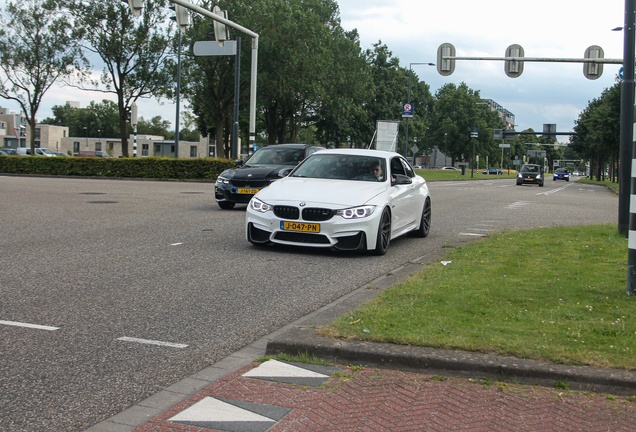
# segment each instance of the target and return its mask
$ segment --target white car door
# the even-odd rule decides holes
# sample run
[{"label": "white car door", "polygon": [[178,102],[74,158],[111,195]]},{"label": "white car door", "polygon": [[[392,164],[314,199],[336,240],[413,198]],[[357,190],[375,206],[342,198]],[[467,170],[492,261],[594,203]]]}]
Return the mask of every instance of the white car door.
[{"label": "white car door", "polygon": [[391,189],[390,196],[392,216],[392,235],[401,234],[400,231],[413,224],[416,220],[419,221],[419,216],[416,216],[416,207],[423,205],[416,202],[415,198],[421,186],[416,182],[409,184],[393,184],[393,177],[396,175],[401,175],[409,177],[414,181],[412,170],[411,171],[411,177],[405,168],[405,164],[400,157],[395,157],[390,161],[391,180],[392,184]]}]

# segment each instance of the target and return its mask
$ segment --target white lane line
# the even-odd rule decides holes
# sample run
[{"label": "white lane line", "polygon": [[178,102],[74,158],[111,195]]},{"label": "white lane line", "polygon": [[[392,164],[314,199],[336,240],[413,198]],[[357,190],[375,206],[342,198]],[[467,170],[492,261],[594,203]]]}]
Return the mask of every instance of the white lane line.
[{"label": "white lane line", "polygon": [[25,323],[8,321],[4,321],[0,320],[0,325],[4,325],[20,327],[28,328],[37,329],[41,330],[54,331],[59,329],[59,327],[56,327],[40,325]]},{"label": "white lane line", "polygon": [[181,243],[175,243],[169,245],[173,246],[181,245],[184,243],[179,242]]},{"label": "white lane line", "polygon": [[460,233],[457,235],[472,236],[476,236],[485,237],[485,235],[484,234],[468,233]]},{"label": "white lane line", "polygon": [[154,345],[170,347],[182,349],[189,346],[186,344],[180,344],[160,341],[148,340],[136,338],[126,337],[121,337],[116,340],[122,341],[139,343],[144,344]]}]

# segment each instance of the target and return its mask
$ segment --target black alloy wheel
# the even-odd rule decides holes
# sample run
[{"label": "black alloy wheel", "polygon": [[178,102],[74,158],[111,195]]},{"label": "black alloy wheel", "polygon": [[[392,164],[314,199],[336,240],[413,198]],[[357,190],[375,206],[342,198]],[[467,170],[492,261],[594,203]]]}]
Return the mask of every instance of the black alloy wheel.
[{"label": "black alloy wheel", "polygon": [[389,209],[385,208],[383,211],[379,224],[377,238],[376,242],[376,246],[373,252],[376,255],[382,255],[386,254],[389,246],[391,234],[391,215]]},{"label": "black alloy wheel", "polygon": [[423,208],[422,213],[420,224],[417,230],[412,232],[413,236],[421,238],[424,238],[428,236],[430,230],[431,220],[431,203],[430,198],[427,197]]}]

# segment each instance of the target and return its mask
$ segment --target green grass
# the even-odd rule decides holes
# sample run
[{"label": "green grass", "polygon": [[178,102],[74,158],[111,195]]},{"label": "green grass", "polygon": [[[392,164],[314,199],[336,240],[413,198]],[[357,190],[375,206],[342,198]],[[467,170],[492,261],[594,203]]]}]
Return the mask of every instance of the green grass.
[{"label": "green grass", "polygon": [[387,290],[374,300],[319,330],[322,336],[512,355],[522,358],[542,359],[565,364],[579,364],[636,370],[636,314],[634,310],[636,298],[626,295],[627,239],[620,234],[615,225],[593,225],[591,226],[543,228],[502,233],[453,249],[441,259],[452,262],[444,267],[440,262],[431,264],[405,282]]},{"label": "green grass", "polygon": [[595,184],[602,185],[606,186],[611,189],[618,194],[619,190],[619,183],[615,182],[612,182],[608,179],[604,181],[599,181],[592,179],[582,178],[578,180],[581,183]]},{"label": "green grass", "polygon": [[437,169],[417,169],[415,170],[417,174],[422,176],[428,181],[459,180],[473,180],[496,179],[508,178],[515,179],[517,174],[515,170],[510,170],[510,174],[508,174],[508,170],[503,170],[503,175],[488,175],[482,174],[483,169],[476,170],[475,168],[472,179],[470,167],[467,167],[465,175],[461,175],[461,171],[448,171]]}]

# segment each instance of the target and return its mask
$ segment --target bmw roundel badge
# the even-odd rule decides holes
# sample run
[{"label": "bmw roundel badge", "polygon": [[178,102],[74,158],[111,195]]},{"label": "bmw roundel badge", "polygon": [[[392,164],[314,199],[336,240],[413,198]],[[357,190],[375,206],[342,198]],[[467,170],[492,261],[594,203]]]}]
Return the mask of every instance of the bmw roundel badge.
[{"label": "bmw roundel badge", "polygon": [[305,202],[301,202],[299,205],[302,207],[303,207],[307,204]]}]

